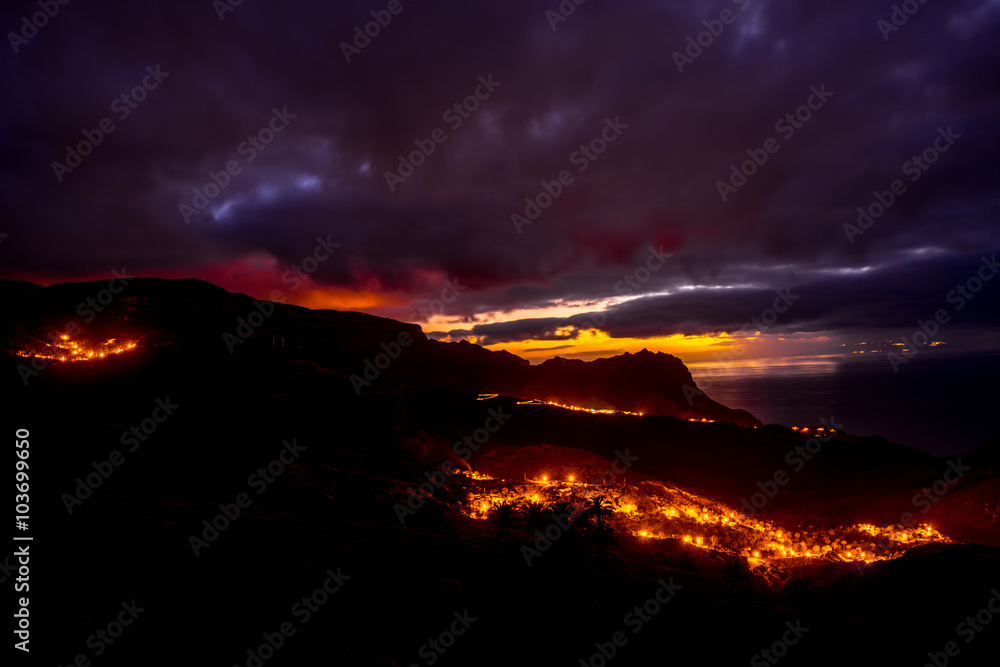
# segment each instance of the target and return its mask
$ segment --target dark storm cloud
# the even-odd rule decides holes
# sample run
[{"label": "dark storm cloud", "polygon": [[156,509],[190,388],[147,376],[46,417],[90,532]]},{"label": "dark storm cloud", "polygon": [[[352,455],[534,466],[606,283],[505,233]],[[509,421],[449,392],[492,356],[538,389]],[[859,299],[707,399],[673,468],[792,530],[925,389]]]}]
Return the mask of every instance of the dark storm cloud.
[{"label": "dark storm cloud", "polygon": [[533,352],[552,351],[565,349],[569,349],[573,348],[573,345],[560,345],[556,346],[542,348],[530,348],[523,350],[529,353]]},{"label": "dark storm cloud", "polygon": [[517,341],[529,338],[537,340],[570,340],[577,337],[578,332],[569,330],[561,332],[557,330],[572,324],[571,318],[536,318],[501,322],[485,325],[476,325],[472,329],[454,330],[448,333],[453,338],[457,338],[469,336],[480,336],[489,341],[482,344],[488,344]]},{"label": "dark storm cloud", "polygon": [[564,318],[527,319],[481,325],[450,332],[451,337],[476,336],[481,344],[498,344],[528,339],[549,340],[577,337],[581,329],[597,329],[617,338],[648,338],[678,334],[691,335],[764,331],[784,334],[841,331],[850,332],[915,329],[921,321],[932,320],[942,310],[947,316],[946,324],[968,327],[997,327],[1000,323],[1000,270],[996,254],[958,257],[937,256],[918,262],[913,259],[880,269],[855,270],[815,276],[801,283],[775,289],[727,288],[683,290],[670,295],[642,297],[622,303],[609,311],[580,314]]},{"label": "dark storm cloud", "polygon": [[[617,336],[669,330],[700,330],[743,323],[774,288],[795,284],[834,304],[812,312],[804,296],[792,315],[807,326],[850,326],[873,319],[847,295],[864,280],[840,269],[893,266],[900,253],[934,247],[900,266],[915,286],[932,277],[934,262],[1000,246],[996,220],[1000,105],[1000,6],[989,0],[928,3],[886,42],[875,23],[891,14],[890,3],[660,2],[587,2],[553,31],[543,13],[558,2],[409,3],[348,65],[338,45],[386,3],[241,4],[221,22],[210,2],[68,4],[16,52],[5,43],[0,188],[5,205],[4,273],[65,279],[122,265],[149,274],[236,262],[250,255],[270,254],[283,265],[297,262],[326,234],[341,245],[337,258],[322,264],[314,277],[321,286],[373,288],[432,299],[443,274],[470,286],[447,314],[473,322],[480,312],[579,303],[618,296],[617,282],[640,266],[650,244],[675,255],[641,287],[644,294],[672,293],[623,306],[607,326]],[[901,175],[902,164],[950,125],[961,137],[868,232],[849,243],[842,227]],[[781,149],[725,203],[715,184],[773,136]],[[518,235],[509,217],[567,168],[575,182]],[[232,159],[243,167],[206,211],[185,222],[178,208]],[[672,56],[727,7],[737,18],[681,75]],[[50,166],[108,116],[116,129],[60,183]],[[392,193],[383,175],[439,127],[448,139]],[[570,161],[571,153],[600,134],[608,117],[629,126],[582,174]],[[149,65],[170,73],[124,120],[111,111],[112,101],[141,82]],[[776,132],[775,122],[807,101],[813,85],[834,93],[790,139]],[[296,118],[247,165],[239,146],[285,107]],[[491,75],[500,85],[455,129],[441,115]],[[558,340],[564,322],[545,320],[491,329],[488,336],[512,340],[531,328],[541,339]],[[925,304],[870,282],[869,288],[902,319],[922,317]],[[18,1],[0,11],[0,27],[14,32],[37,5]],[[676,292],[684,285],[737,286],[731,290]]]}]

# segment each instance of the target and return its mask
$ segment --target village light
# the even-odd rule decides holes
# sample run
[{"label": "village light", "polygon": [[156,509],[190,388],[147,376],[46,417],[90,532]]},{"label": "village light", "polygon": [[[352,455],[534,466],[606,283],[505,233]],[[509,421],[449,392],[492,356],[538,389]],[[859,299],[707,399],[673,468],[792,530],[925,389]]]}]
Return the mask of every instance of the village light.
[{"label": "village light", "polygon": [[[637,502],[626,502],[624,498],[609,502],[619,515],[617,521],[627,522],[623,528],[630,534],[643,540],[665,537],[664,532],[638,528],[647,521],[647,515],[681,517],[696,520],[701,523],[714,522],[723,526],[726,530],[711,537],[711,544],[706,544],[705,537],[673,533],[666,536],[700,548],[742,553],[768,568],[788,568],[792,559],[801,557],[867,563],[892,559],[903,553],[910,544],[922,544],[926,542],[952,542],[949,538],[940,534],[927,524],[921,524],[904,533],[893,526],[884,527],[867,524],[839,526],[828,534],[837,536],[832,545],[805,547],[802,551],[795,548],[799,535],[784,537],[786,532],[772,522],[751,522],[745,517],[727,520],[724,515],[736,516],[728,507],[719,507],[717,511],[698,513],[696,507],[713,505],[708,498],[689,497],[683,500],[679,497],[666,498],[653,496],[641,496],[642,488],[633,490]],[[464,511],[467,516],[483,522],[490,514],[490,504],[483,501],[490,500],[495,504],[504,502],[518,508],[530,502],[546,502],[538,494],[519,484],[504,484],[501,497],[485,491],[475,495]],[[847,546],[858,532],[890,536],[899,546],[897,551],[887,555],[871,554]],[[748,547],[744,551],[736,546],[746,533],[755,529],[763,540],[757,544],[768,551],[767,555]],[[570,491],[574,507],[581,501],[593,501],[593,495],[588,483],[582,482]],[[827,530],[803,531],[802,541],[807,543],[827,534]],[[462,473],[478,481],[492,481],[494,477],[470,470]],[[643,510],[639,509],[638,497],[642,497]],[[575,480],[575,476],[568,475],[562,479]],[[783,545],[787,538],[789,546]],[[481,502],[482,510],[477,509]]]},{"label": "village light", "polygon": [[82,346],[68,335],[64,334],[57,336],[53,334],[49,336],[53,343],[47,344],[49,350],[41,352],[30,350],[21,350],[17,352],[18,356],[42,359],[51,359],[61,361],[85,361],[97,358],[105,358],[111,354],[120,354],[136,347],[134,342],[112,348],[117,339],[112,338],[100,343],[91,344],[87,343]]}]

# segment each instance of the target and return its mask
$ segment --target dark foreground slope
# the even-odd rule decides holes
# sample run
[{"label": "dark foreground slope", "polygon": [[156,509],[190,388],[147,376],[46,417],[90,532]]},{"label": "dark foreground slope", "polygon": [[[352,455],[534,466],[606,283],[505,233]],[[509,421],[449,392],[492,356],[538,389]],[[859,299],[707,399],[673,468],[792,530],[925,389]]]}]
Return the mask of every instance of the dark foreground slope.
[{"label": "dark foreground slope", "polygon": [[[50,366],[23,385],[16,370],[22,358],[3,359],[4,429],[30,431],[32,660],[68,666],[81,653],[94,664],[411,665],[602,664],[590,658],[620,632],[625,641],[608,664],[746,664],[793,626],[808,628],[779,664],[922,664],[950,640],[961,645],[962,664],[995,664],[998,625],[985,626],[969,643],[956,626],[986,606],[998,581],[996,547],[967,545],[921,548],[861,573],[850,567],[815,584],[778,587],[742,574],[713,553],[693,551],[671,541],[643,542],[623,536],[615,546],[603,547],[567,538],[528,566],[520,548],[532,540],[519,533],[501,537],[455,510],[456,492],[450,484],[402,525],[394,505],[453,454],[452,444],[482,427],[490,409],[512,415],[471,460],[476,467],[493,447],[518,448],[550,442],[606,456],[625,446],[640,457],[634,469],[734,501],[780,465],[785,451],[804,438],[788,429],[693,423],[665,416],[635,418],[570,412],[505,400],[480,402],[467,393],[422,386],[405,373],[381,377],[358,395],[347,375],[330,367],[365,336],[398,335],[397,323],[359,316],[360,337],[338,322],[338,344],[304,341],[281,349],[257,339],[220,354],[217,340],[240,312],[224,293],[203,296],[218,299],[209,313],[178,302],[155,312],[131,311],[118,329],[110,319],[101,333],[143,336],[137,351],[95,363]],[[864,512],[868,503],[849,504],[853,491],[884,501],[933,479],[945,462],[885,443],[843,437],[803,470],[802,484],[775,498],[775,510],[794,511],[810,502],[849,503],[831,511]],[[97,637],[132,599],[144,612],[110,644]],[[162,421],[149,421],[138,446],[124,434],[153,416],[158,400],[177,406]],[[662,581],[680,587],[667,604],[651,603]],[[440,636],[467,612],[468,631],[454,639]],[[305,449],[277,470],[285,440]],[[319,593],[331,569],[343,586],[333,594]],[[985,453],[974,469],[987,484],[993,459]],[[301,321],[336,316],[294,309]],[[31,334],[24,326],[6,333],[13,339]],[[275,639],[284,622],[291,637]],[[259,650],[268,638],[281,648]],[[90,476],[94,489],[77,488]],[[233,504],[248,499],[236,517]],[[270,657],[260,663],[247,650]]]}]

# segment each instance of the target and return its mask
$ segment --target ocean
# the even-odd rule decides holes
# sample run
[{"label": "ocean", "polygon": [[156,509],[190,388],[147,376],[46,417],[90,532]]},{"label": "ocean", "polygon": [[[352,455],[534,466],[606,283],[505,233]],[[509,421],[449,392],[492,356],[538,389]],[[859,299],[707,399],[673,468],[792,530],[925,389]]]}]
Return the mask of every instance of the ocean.
[{"label": "ocean", "polygon": [[880,435],[893,442],[943,456],[970,452],[1000,434],[1000,354],[962,356],[932,350],[924,350],[895,372],[884,354],[876,354],[870,359],[847,358],[843,355],[741,360],[727,363],[695,362],[687,365],[699,386],[711,398],[727,406],[745,409],[765,422],[794,426],[816,426],[822,418],[840,423],[846,432],[858,435]]}]

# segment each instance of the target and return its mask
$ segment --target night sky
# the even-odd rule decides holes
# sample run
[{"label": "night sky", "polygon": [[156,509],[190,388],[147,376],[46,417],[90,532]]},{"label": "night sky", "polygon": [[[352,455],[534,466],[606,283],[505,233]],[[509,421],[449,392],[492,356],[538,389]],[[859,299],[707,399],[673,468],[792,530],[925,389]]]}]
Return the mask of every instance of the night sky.
[{"label": "night sky", "polygon": [[[588,358],[649,347],[697,360],[744,341],[747,357],[831,353],[858,341],[911,338],[922,320],[947,315],[934,339],[962,351],[993,347],[1000,311],[1000,281],[992,259],[1000,244],[1000,0],[912,1],[894,17],[890,2],[583,2],[532,2],[256,2],[71,2],[46,18],[36,3],[16,0],[0,11],[4,31],[0,171],[3,211],[0,276],[44,283],[107,277],[124,266],[131,275],[205,278],[228,289],[318,308],[358,310],[421,324],[432,336],[505,348],[536,360],[558,355]],[[874,214],[866,230],[857,226],[859,206]]]}]

